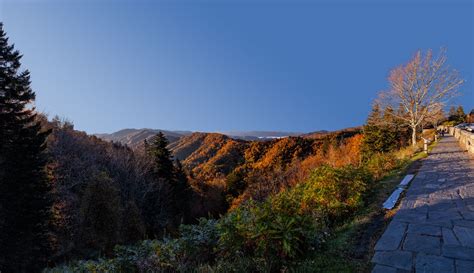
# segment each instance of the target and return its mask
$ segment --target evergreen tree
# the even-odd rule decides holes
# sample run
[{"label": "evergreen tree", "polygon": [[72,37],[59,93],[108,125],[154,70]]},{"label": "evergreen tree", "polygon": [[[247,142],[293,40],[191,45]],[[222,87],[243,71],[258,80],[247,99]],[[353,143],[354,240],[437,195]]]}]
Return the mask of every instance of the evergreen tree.
[{"label": "evergreen tree", "polygon": [[46,161],[44,156],[45,140],[49,132],[42,131],[41,124],[37,120],[35,110],[29,107],[36,97],[30,86],[30,75],[27,70],[21,71],[20,54],[13,46],[8,44],[8,39],[3,29],[3,24],[0,23],[0,272],[37,272],[45,266],[49,251],[49,246],[47,234],[50,211],[49,185],[45,171],[45,165]]},{"label": "evergreen tree", "polygon": [[176,164],[174,172],[175,174],[175,179],[172,189],[175,202],[175,206],[178,214],[178,221],[186,223],[189,221],[189,201],[192,195],[192,189],[190,185],[185,172],[180,161],[176,159]]},{"label": "evergreen tree", "polygon": [[144,199],[144,216],[147,223],[149,236],[157,236],[166,228],[173,228],[183,222],[187,222],[189,209],[189,201],[192,191],[185,173],[180,162],[176,160],[176,167],[173,163],[171,152],[167,149],[168,141],[162,132],[159,132],[148,145],[147,154],[151,157],[152,165],[152,172],[155,182],[150,188]]},{"label": "evergreen tree", "polygon": [[149,155],[152,157],[153,163],[153,168],[154,176],[158,178],[163,179],[170,181],[173,179],[174,173],[174,169],[172,157],[171,152],[167,149],[168,141],[162,132],[159,132],[154,138],[151,144],[149,144],[148,151]]},{"label": "evergreen tree", "polygon": [[148,185],[141,204],[143,218],[145,225],[146,234],[148,238],[159,238],[163,235],[165,230],[173,227],[174,216],[176,215],[173,208],[173,197],[169,181],[166,181],[159,179]]},{"label": "evergreen tree", "polygon": [[452,106],[449,111],[449,116],[448,120],[453,122],[456,124],[466,122],[466,117],[467,117],[462,106],[460,106],[456,107]]},{"label": "evergreen tree", "polygon": [[456,113],[456,108],[453,106],[451,106],[449,112],[448,117],[450,121],[455,120],[456,120],[457,112]]},{"label": "evergreen tree", "polygon": [[382,153],[391,151],[398,146],[399,139],[396,119],[392,116],[393,109],[388,108],[383,111],[378,104],[374,104],[371,112],[363,129],[364,135],[362,146],[362,152],[365,159],[375,153]]},{"label": "evergreen tree", "polygon": [[398,141],[400,137],[399,132],[399,128],[401,125],[398,118],[395,118],[394,111],[391,107],[387,107],[384,111],[382,120],[382,124],[381,129],[383,137],[381,141],[382,143],[382,152],[386,152],[391,151],[398,148]]},{"label": "evergreen tree", "polygon": [[165,229],[173,228],[176,217],[178,214],[175,202],[176,199],[174,190],[175,184],[175,170],[171,153],[167,148],[168,141],[162,132],[159,132],[148,145],[146,152],[152,161],[151,174],[154,179],[154,183],[149,185],[149,188],[144,197],[143,204],[143,212],[146,225],[147,233],[149,237],[159,237]]},{"label": "evergreen tree", "polygon": [[456,110],[456,119],[457,117],[456,121],[459,123],[462,123],[466,121],[466,115],[462,106],[458,106],[458,108]]}]

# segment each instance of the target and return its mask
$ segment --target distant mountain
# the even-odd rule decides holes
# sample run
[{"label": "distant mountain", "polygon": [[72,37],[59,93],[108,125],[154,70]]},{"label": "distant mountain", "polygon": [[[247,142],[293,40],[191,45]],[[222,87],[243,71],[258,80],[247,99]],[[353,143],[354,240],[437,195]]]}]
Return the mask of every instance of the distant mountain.
[{"label": "distant mountain", "polygon": [[156,129],[149,129],[145,128],[143,129],[125,129],[109,134],[96,134],[96,136],[104,140],[108,141],[119,142],[127,145],[131,147],[137,147],[142,144],[145,139],[149,140],[151,138],[161,131],[171,144],[176,141],[182,137],[190,134],[193,132],[185,131],[171,131]]},{"label": "distant mountain", "polygon": [[329,135],[350,136],[351,136],[362,131],[362,126],[357,126],[359,127],[354,127],[346,128],[334,131],[329,131],[323,130],[306,133],[299,136],[306,138],[319,139],[325,137]]},{"label": "distant mountain", "polygon": [[[109,134],[96,134],[97,137],[107,141],[119,142],[133,148],[140,148],[146,138],[148,140],[161,131],[170,143],[170,148],[178,159],[185,159],[198,148],[208,147],[211,151],[215,147],[216,143],[223,144],[230,142],[233,148],[236,140],[255,141],[267,141],[280,139],[290,137],[297,137],[318,139],[334,133],[348,133],[350,136],[353,132],[360,131],[361,127],[355,127],[332,132],[323,130],[308,133],[275,131],[231,131],[216,133],[211,133],[184,131],[175,131],[145,128],[141,129],[125,129]],[[178,141],[184,137],[183,141]],[[206,154],[209,152],[203,152]]]},{"label": "distant mountain", "polygon": [[[96,134],[97,137],[107,141],[119,142],[127,145],[133,148],[139,147],[146,138],[148,140],[159,132],[163,132],[171,144],[182,137],[191,135],[194,132],[186,131],[174,131],[143,128],[145,129],[125,129],[109,134]],[[264,131],[231,131],[227,132],[209,133],[212,134],[217,134],[224,135],[233,139],[248,140],[248,141],[259,140],[269,140],[282,138],[290,136],[298,136],[304,134],[299,132]]]},{"label": "distant mountain", "polygon": [[229,131],[227,132],[222,132],[220,133],[236,139],[251,140],[263,140],[276,139],[291,136],[298,136],[304,134],[300,132],[293,132],[271,131]]}]

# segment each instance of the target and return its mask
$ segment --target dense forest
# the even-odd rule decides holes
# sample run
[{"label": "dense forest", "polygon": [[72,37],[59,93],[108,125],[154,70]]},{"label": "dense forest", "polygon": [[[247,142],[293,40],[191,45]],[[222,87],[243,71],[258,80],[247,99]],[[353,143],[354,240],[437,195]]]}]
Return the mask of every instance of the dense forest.
[{"label": "dense forest", "polygon": [[[0,23],[0,272],[290,272],[324,272],[328,262],[325,257],[337,230],[355,219],[373,204],[387,176],[404,168],[411,157],[418,151],[418,147],[410,147],[412,133],[410,127],[392,114],[400,110],[375,103],[364,127],[331,132],[309,134],[264,141],[246,141],[215,133],[194,133],[170,139],[160,131],[139,145],[130,147],[122,143],[110,142],[74,129],[73,123],[56,117],[52,119],[34,110],[35,94],[31,88],[29,72],[20,66],[21,54],[12,47]],[[459,123],[467,119],[462,108],[453,108],[446,119],[443,114],[419,127],[418,133],[441,122]]]}]

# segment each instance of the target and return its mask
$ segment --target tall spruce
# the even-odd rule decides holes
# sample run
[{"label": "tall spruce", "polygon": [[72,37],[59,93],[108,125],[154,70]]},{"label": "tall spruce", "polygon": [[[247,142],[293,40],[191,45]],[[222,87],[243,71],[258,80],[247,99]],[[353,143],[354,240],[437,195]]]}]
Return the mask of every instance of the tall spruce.
[{"label": "tall spruce", "polygon": [[175,218],[177,214],[174,195],[175,175],[174,167],[171,152],[167,149],[168,141],[162,132],[159,132],[150,142],[146,142],[146,154],[150,157],[151,165],[151,173],[154,182],[150,185],[143,199],[142,206],[144,217],[146,224],[146,230],[148,237],[160,237],[165,230],[173,229],[175,225]]},{"label": "tall spruce", "polygon": [[30,86],[30,73],[26,70],[21,70],[20,55],[13,45],[9,45],[7,36],[3,29],[4,24],[0,23],[0,272],[39,272],[46,264],[49,251],[49,246],[47,233],[50,210],[49,185],[45,171],[45,140],[49,132],[43,131],[40,123],[37,119],[35,110],[31,106],[35,99],[35,95]]},{"label": "tall spruce", "polygon": [[163,133],[159,132],[150,143],[145,143],[147,147],[146,150],[151,159],[152,165],[152,172],[155,182],[151,187],[144,199],[144,212],[147,223],[147,235],[156,237],[165,229],[174,229],[178,224],[188,221],[189,201],[192,191],[184,171],[180,162],[176,161],[176,167],[173,163],[173,158],[171,152],[167,147],[169,143]]},{"label": "tall spruce", "polygon": [[155,176],[161,179],[165,179],[171,181],[173,177],[174,172],[173,161],[171,153],[167,148],[169,142],[161,131],[153,139],[151,145],[149,143],[148,152],[152,158],[154,164],[153,167],[153,171]]},{"label": "tall spruce", "polygon": [[362,146],[362,151],[364,159],[368,159],[375,153],[386,153],[394,150],[406,145],[409,131],[393,114],[395,110],[390,107],[382,110],[379,104],[374,104],[363,129],[364,135]]}]

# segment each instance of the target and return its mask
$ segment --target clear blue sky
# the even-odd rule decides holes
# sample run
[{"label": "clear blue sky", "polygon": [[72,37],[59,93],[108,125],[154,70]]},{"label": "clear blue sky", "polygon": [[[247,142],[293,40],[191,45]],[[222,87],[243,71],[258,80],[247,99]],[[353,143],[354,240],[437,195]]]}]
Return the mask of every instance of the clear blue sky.
[{"label": "clear blue sky", "polygon": [[102,0],[92,1],[0,0],[0,18],[11,40],[23,54],[23,65],[32,72],[33,89],[37,92],[37,108],[49,114],[67,117],[75,123],[76,128],[91,133],[110,132],[124,128],[152,128],[208,131],[259,130],[310,131],[324,129],[330,130],[363,124],[378,91],[387,88],[387,76],[390,69],[408,60],[417,49],[448,47],[449,64],[460,71],[467,82],[462,89],[465,95],[454,101],[470,109],[474,107],[473,76],[474,51],[473,42],[474,9],[471,1],[446,0],[394,1],[312,1],[268,0],[120,1]]}]

